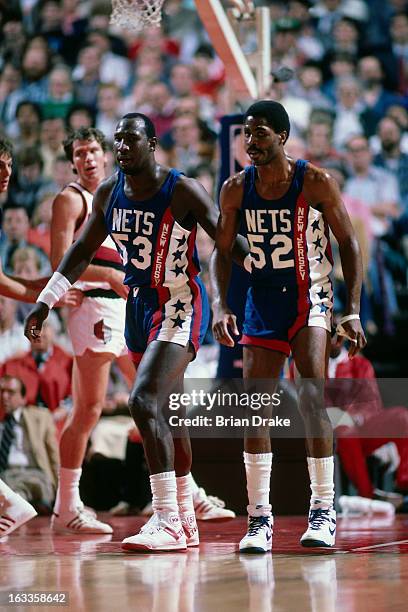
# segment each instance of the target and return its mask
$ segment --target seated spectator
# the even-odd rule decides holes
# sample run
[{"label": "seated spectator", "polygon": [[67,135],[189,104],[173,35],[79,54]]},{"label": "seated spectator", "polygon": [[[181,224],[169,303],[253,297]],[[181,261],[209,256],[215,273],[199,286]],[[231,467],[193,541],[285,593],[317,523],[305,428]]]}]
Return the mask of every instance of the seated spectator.
[{"label": "seated spectator", "polygon": [[401,97],[385,89],[384,84],[384,71],[379,58],[373,55],[363,56],[359,61],[357,68],[359,78],[363,85],[363,100],[365,105],[365,109],[361,115],[361,120],[364,127],[364,132],[367,137],[371,136],[375,133],[378,123],[391,105],[403,103]]},{"label": "seated spectator", "polygon": [[102,83],[114,83],[120,90],[124,90],[128,85],[131,73],[129,60],[125,57],[119,55],[112,51],[112,45],[110,37],[107,31],[92,29],[87,36],[87,42],[92,45],[98,48],[101,53],[100,78]]},{"label": "seated spectator", "polygon": [[64,119],[58,117],[46,119],[42,122],[40,138],[41,140],[41,147],[40,149],[41,155],[44,161],[44,168],[43,172],[46,177],[52,177],[56,159],[64,153],[62,143],[66,136],[65,123]]},{"label": "seated spectator", "polygon": [[349,138],[354,135],[363,133],[363,127],[360,118],[360,116],[364,109],[364,105],[361,99],[362,93],[361,83],[354,77],[350,75],[339,78],[337,84],[337,101],[335,105],[336,115],[333,128],[333,141],[336,148],[343,150]]},{"label": "seated spectator", "polygon": [[[72,170],[72,166],[69,160],[67,160],[66,156],[61,154],[56,157],[55,159],[52,176],[56,186],[57,187],[56,192],[60,191],[64,187],[69,183],[75,180],[75,176]],[[34,225],[38,222],[38,218],[36,218],[36,214],[39,206],[41,206],[41,202],[42,202],[47,198],[49,194],[45,194],[42,199],[34,213],[32,221]],[[42,213],[40,213],[41,219],[43,219]],[[54,194],[55,197],[55,191]]]},{"label": "seated spectator", "polygon": [[[52,317],[46,325],[39,341],[31,346],[30,350],[24,353],[21,357],[5,361],[1,367],[1,373],[17,377],[23,381],[26,388],[27,403],[46,407],[53,412],[63,407],[63,402],[71,396],[71,383],[73,358],[55,343],[55,333],[54,326],[58,324],[58,318]],[[60,411],[56,416],[60,416],[64,412]]]},{"label": "seated spectator", "polygon": [[214,144],[204,141],[201,136],[200,126],[197,117],[191,114],[185,114],[175,118],[171,132],[174,145],[168,151],[168,162],[170,166],[176,167],[187,173],[191,169],[203,163],[210,162],[214,155]]},{"label": "seated spectator", "polygon": [[96,100],[99,87],[101,83],[101,68],[102,54],[99,48],[93,44],[86,43],[81,49],[78,55],[78,62],[73,72],[73,77],[75,88],[75,97],[77,101],[95,108]]},{"label": "seated spectator", "polygon": [[[344,425],[340,423],[336,430],[337,437],[336,448],[343,468],[350,480],[357,489],[359,495],[369,498],[375,497],[373,484],[370,479],[365,459],[383,445],[392,442],[397,446],[400,460],[396,475],[396,486],[401,492],[408,493],[408,409],[404,407],[396,407],[384,409],[372,365],[363,355],[357,355],[350,361],[346,348],[336,343],[335,337],[332,341],[329,364],[329,378],[348,379],[364,379],[364,385],[357,384],[350,394],[345,396],[345,387],[333,387],[333,405],[346,409],[349,417],[349,424]],[[381,499],[386,499],[386,494],[382,493]]]},{"label": "seated spectator", "polygon": [[332,123],[328,121],[312,121],[309,125],[307,132],[306,147],[307,145],[306,157],[310,162],[320,167],[324,167],[335,160],[337,162],[341,160],[341,154],[334,148],[332,143],[333,131]]},{"label": "seated spectator", "polygon": [[65,120],[68,112],[74,101],[74,93],[70,67],[61,64],[54,67],[49,74],[48,81],[48,87],[46,99],[41,103],[42,113],[44,118],[61,118]]},{"label": "seated spectator", "polygon": [[[40,278],[41,274],[41,263],[38,252],[35,248],[27,246],[27,247],[18,248],[13,254],[11,260],[12,276],[18,278],[30,280],[34,280]],[[19,322],[24,323],[24,320],[32,308],[32,304],[21,302],[19,304],[16,315]]]},{"label": "seated spectator", "polygon": [[400,196],[397,179],[389,172],[373,164],[373,157],[366,137],[362,135],[357,135],[349,138],[346,145],[350,163],[351,175],[345,185],[345,193],[363,202],[370,208],[372,215],[372,226],[371,231],[374,236],[382,236],[389,231],[392,219],[398,217]]},{"label": "seated spectator", "polygon": [[96,128],[102,131],[109,141],[113,141],[113,137],[117,124],[122,116],[121,107],[122,100],[120,88],[114,83],[105,83],[100,85],[98,93],[98,111],[96,115]]},{"label": "seated spectator", "polygon": [[17,321],[16,314],[18,302],[4,296],[0,295],[0,370],[2,364],[9,359],[25,354],[30,347],[29,341],[25,338],[23,325]]},{"label": "seated spectator", "polygon": [[2,376],[0,380],[0,411],[4,416],[0,426],[0,476],[12,490],[20,495],[34,506],[39,513],[50,515],[55,496],[57,480],[59,459],[55,428],[52,417],[48,411],[34,406],[27,406],[26,396],[24,383],[18,378],[14,376]]},{"label": "seated spectator", "polygon": [[15,118],[6,128],[7,133],[9,137],[15,140],[15,147],[16,151],[29,147],[37,146],[40,139],[40,127],[42,118],[40,105],[26,100],[22,100],[17,104]]},{"label": "seated spectator", "polygon": [[291,93],[307,100],[314,107],[326,108],[331,106],[331,102],[322,91],[322,82],[323,78],[321,65],[318,61],[309,60],[300,67],[298,73],[298,81],[294,82],[291,88]]},{"label": "seated spectator", "polygon": [[38,44],[38,36],[37,39],[29,41],[23,54],[22,59],[22,72],[23,80],[22,85],[27,100],[37,103],[43,103],[47,96],[47,76],[49,72],[51,63],[51,54],[49,49],[45,40],[43,39],[43,44]]},{"label": "seated spectator", "polygon": [[401,142],[402,132],[400,127],[396,120],[390,117],[385,117],[378,123],[377,133],[379,137],[381,145],[381,151],[375,156],[373,161],[375,165],[384,168],[393,174],[397,179],[403,207],[403,212],[408,211],[408,154],[401,151]]},{"label": "seated spectator", "polygon": [[5,64],[1,67],[0,78],[0,126],[3,126],[4,131],[10,125],[15,118],[17,105],[24,95],[20,88],[21,80],[21,74],[16,64],[15,66],[11,61],[3,63]]},{"label": "seated spectator", "polygon": [[[0,242],[0,258],[3,268],[6,273],[11,273],[12,269],[11,262],[14,252],[19,248],[25,247],[30,245],[28,239],[29,227],[29,219],[26,209],[22,206],[8,205],[4,207],[3,226],[2,236]],[[37,252],[41,262],[41,276],[44,276],[51,272],[51,267],[47,256],[40,248],[32,246]]]},{"label": "seated spectator", "polygon": [[54,185],[49,176],[44,174],[44,162],[38,146],[21,149],[16,158],[17,171],[12,178],[12,182],[9,191],[9,196],[11,201],[14,205],[25,209],[29,218],[31,218],[38,203],[45,193],[53,190]]},{"label": "seated spectator", "polygon": [[[52,203],[55,196],[55,192],[44,193],[34,211],[28,235],[28,240],[29,244],[36,246],[46,253],[47,257],[50,258],[50,226],[52,214]],[[62,185],[65,186],[67,182]]]},{"label": "seated spectator", "polygon": [[[93,127],[95,124],[95,112],[93,107],[89,105],[85,104],[80,104],[78,103],[73,105],[67,115],[66,120],[66,126],[67,130],[75,131],[81,127]],[[66,160],[66,155],[62,155],[57,157],[62,157]]]}]

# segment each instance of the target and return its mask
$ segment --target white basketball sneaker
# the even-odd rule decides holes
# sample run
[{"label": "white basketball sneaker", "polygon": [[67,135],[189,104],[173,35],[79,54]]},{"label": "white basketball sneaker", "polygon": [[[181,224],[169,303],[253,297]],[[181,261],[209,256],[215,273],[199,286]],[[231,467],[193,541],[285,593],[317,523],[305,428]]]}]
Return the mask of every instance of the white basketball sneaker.
[{"label": "white basketball sneaker", "polygon": [[184,532],[186,537],[187,547],[193,547],[199,545],[199,534],[196,519],[195,512],[184,512],[180,511],[180,517]]},{"label": "white basketball sneaker", "polygon": [[248,516],[248,530],[246,535],[242,539],[239,544],[239,552],[252,554],[261,553],[266,553],[272,549],[273,517],[271,516],[259,516],[261,517]]},{"label": "white basketball sneaker", "polygon": [[135,552],[162,552],[179,550],[183,551],[187,550],[187,542],[183,527],[178,513],[172,512],[157,512],[151,518],[141,529],[139,533],[133,536],[126,538],[122,541],[122,549]]},{"label": "white basketball sneaker", "polygon": [[211,495],[207,495],[203,488],[200,488],[193,496],[194,509],[197,520],[214,521],[221,521],[233,519],[237,515],[231,510],[225,508],[225,502],[217,497]]},{"label": "white basketball sneaker", "polygon": [[76,512],[63,513],[59,514],[54,512],[51,519],[51,528],[56,532],[60,533],[93,534],[112,534],[113,532],[111,525],[101,522],[96,518],[96,514],[92,511],[87,509],[83,506],[79,506]]},{"label": "white basketball sneaker", "polygon": [[317,508],[315,509],[310,509],[308,520],[308,528],[301,538],[300,542],[303,547],[331,547],[335,545],[336,527],[336,511],[332,508],[325,509],[321,508]]},{"label": "white basketball sneaker", "polygon": [[6,536],[29,520],[37,515],[37,513],[33,506],[19,495],[14,493],[6,498],[0,495],[0,537]]}]

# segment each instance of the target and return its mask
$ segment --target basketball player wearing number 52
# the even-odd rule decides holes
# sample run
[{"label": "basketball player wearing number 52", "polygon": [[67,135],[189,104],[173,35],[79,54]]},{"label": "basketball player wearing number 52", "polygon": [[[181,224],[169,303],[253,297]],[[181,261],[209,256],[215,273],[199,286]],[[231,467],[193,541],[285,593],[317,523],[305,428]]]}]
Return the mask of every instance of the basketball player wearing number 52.
[{"label": "basketball player wearing number 52", "polygon": [[[252,274],[247,296],[242,338],[244,367],[244,377],[248,379],[278,379],[287,356],[292,352],[299,378],[299,400],[306,431],[306,450],[312,492],[308,528],[301,538],[302,546],[333,546],[335,542],[336,515],[333,506],[334,493],[333,472],[333,443],[331,426],[325,414],[321,381],[325,378],[329,354],[333,292],[329,276],[332,266],[329,233],[329,227],[338,241],[348,300],[342,323],[342,333],[350,339],[350,357],[367,344],[359,319],[362,267],[360,250],[336,183],[323,169],[317,168],[303,160],[294,160],[286,156],[284,146],[289,136],[290,122],[284,106],[274,101],[259,101],[250,106],[244,117],[245,147],[252,164],[225,182],[221,192],[221,211],[217,229],[216,246],[213,263],[214,307],[214,335],[216,340],[228,346],[234,346],[233,334],[238,334],[235,316],[228,307],[226,299],[231,269],[231,250],[241,219],[245,227],[250,250],[247,268]],[[269,430],[246,431],[244,456],[249,502],[248,532],[240,543],[240,552],[268,552],[272,545],[272,512],[269,496],[272,456]]]},{"label": "basketball player wearing number 52", "polygon": [[[129,406],[141,435],[150,472],[154,515],[139,533],[123,540],[124,550],[161,551],[182,550],[199,543],[192,496],[190,472],[191,462],[191,449],[187,430],[182,437],[173,437],[165,416],[168,394],[182,391],[184,370],[194,357],[208,325],[209,309],[205,289],[198,276],[199,266],[195,245],[197,222],[211,237],[215,238],[217,215],[211,198],[199,183],[157,163],[154,154],[157,141],[153,124],[148,117],[136,112],[124,116],[117,126],[114,137],[114,150],[120,170],[99,186],[94,197],[92,214],[82,234],[68,251],[54,275],[39,297],[37,305],[27,318],[25,333],[33,341],[40,332],[42,325],[56,299],[81,275],[108,234],[112,236],[122,257],[125,270],[124,282],[130,289],[127,303],[125,337],[129,352],[137,368],[137,378],[130,395]],[[237,259],[243,262],[246,252],[237,250]]]}]

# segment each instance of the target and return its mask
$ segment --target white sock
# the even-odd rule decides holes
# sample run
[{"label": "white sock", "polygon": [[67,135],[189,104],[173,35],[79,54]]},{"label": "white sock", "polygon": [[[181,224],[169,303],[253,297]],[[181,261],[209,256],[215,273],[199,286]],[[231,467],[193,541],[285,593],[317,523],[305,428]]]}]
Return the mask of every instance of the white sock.
[{"label": "white sock", "polygon": [[176,477],[177,489],[177,498],[178,506],[180,513],[194,513],[194,508],[192,491],[191,482],[191,474],[179,477]]},{"label": "white sock", "polygon": [[244,460],[246,472],[248,498],[249,504],[247,508],[249,516],[269,516],[271,513],[271,507],[269,497],[272,460],[273,453],[259,453],[255,454],[244,452]]},{"label": "white sock", "polygon": [[2,497],[4,500],[8,500],[14,496],[19,494],[14,493],[10,487],[2,480],[0,478],[0,502]]},{"label": "white sock", "polygon": [[152,493],[152,504],[154,512],[162,511],[167,512],[173,512],[178,513],[177,494],[177,485],[175,471],[170,471],[151,475],[150,476],[150,482]]},{"label": "white sock", "polygon": [[310,477],[312,494],[310,504],[311,509],[316,507],[325,508],[333,507],[334,499],[334,460],[333,456],[320,458],[307,457],[308,468]]},{"label": "white sock", "polygon": [[60,467],[59,474],[58,488],[54,507],[54,511],[56,514],[60,514],[76,512],[78,507],[82,505],[79,493],[79,484],[82,472],[82,468],[71,469]]},{"label": "white sock", "polygon": [[188,476],[190,481],[191,492],[193,496],[197,494],[199,490],[200,487],[197,484],[191,472],[190,472]]}]

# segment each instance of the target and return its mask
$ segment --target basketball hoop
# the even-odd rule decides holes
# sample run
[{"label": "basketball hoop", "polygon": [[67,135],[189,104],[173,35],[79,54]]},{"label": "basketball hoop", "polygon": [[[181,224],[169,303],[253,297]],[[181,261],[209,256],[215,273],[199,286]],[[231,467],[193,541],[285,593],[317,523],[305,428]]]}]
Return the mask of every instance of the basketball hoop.
[{"label": "basketball hoop", "polygon": [[151,26],[159,27],[162,16],[161,11],[164,0],[112,0],[112,12],[110,20],[111,24],[115,25],[123,29],[140,31]]}]

